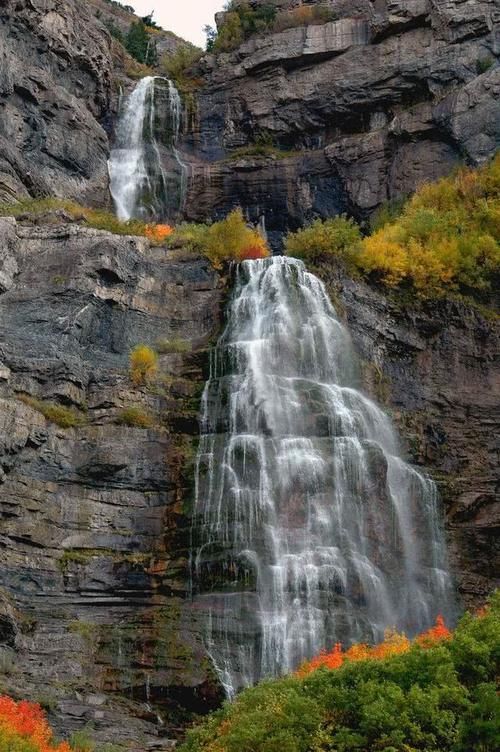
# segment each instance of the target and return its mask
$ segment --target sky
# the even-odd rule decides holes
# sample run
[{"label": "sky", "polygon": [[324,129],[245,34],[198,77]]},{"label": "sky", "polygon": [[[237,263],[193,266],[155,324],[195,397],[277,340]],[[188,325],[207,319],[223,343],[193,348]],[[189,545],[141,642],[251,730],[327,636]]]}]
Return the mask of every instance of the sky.
[{"label": "sky", "polygon": [[214,26],[214,14],[223,8],[226,0],[120,0],[122,4],[131,5],[139,16],[144,16],[154,10],[154,18],[159,25],[166,29],[174,32],[183,38],[201,47],[205,46],[205,36],[202,30],[206,24]]}]

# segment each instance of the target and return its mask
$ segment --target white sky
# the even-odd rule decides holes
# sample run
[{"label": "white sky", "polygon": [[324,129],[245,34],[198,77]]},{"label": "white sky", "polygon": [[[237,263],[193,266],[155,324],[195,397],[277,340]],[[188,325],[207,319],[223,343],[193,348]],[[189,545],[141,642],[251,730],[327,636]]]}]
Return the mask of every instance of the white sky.
[{"label": "white sky", "polygon": [[214,26],[214,16],[215,12],[222,10],[226,0],[118,0],[123,4],[132,6],[138,15],[143,16],[154,10],[154,18],[159,25],[166,29],[174,32],[183,38],[201,47],[205,47],[205,36],[202,30],[206,24]]}]

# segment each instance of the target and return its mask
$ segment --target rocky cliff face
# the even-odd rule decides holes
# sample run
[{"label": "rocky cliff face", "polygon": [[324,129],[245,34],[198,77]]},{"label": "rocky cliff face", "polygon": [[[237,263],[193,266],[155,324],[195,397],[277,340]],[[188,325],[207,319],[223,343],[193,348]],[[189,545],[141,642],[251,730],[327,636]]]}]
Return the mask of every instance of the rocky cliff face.
[{"label": "rocky cliff face", "polygon": [[111,109],[112,89],[111,38],[96,23],[85,4],[71,0],[32,0],[25,2],[2,0],[0,4],[0,200],[5,201],[24,196],[52,195],[78,199],[85,203],[107,202],[107,160],[109,149],[108,140],[104,127]]},{"label": "rocky cliff face", "polygon": [[[54,712],[55,727],[66,733],[89,722],[97,739],[131,744],[142,751],[186,721],[190,713],[212,706],[218,695],[202,647],[196,618],[183,607],[189,585],[188,567],[189,526],[185,517],[192,481],[191,465],[198,428],[196,417],[204,377],[206,343],[220,325],[221,280],[202,259],[166,258],[164,249],[152,249],[146,240],[115,236],[74,226],[24,227],[8,219],[0,221],[0,608],[0,681],[10,693],[40,701]],[[179,339],[194,352],[162,354],[157,379],[146,387],[135,387],[128,376],[128,353],[136,343]],[[45,419],[25,395],[37,398],[42,406],[53,402],[78,410],[79,425],[65,429]],[[123,410],[131,406],[150,417],[152,425],[146,429],[120,424]]]},{"label": "rocky cliff face", "polygon": [[[45,703],[61,732],[91,724],[96,739],[131,743],[131,750],[161,746],[192,713],[218,703],[219,691],[204,656],[197,617],[190,607],[188,563],[190,499],[199,396],[206,375],[207,345],[220,328],[225,282],[203,261],[154,249],[143,239],[113,236],[63,222],[35,227],[0,219],[0,689]],[[200,70],[200,86],[185,120],[182,148],[190,173],[185,213],[193,219],[217,217],[239,202],[253,220],[264,218],[272,238],[310,218],[349,211],[364,220],[382,201],[408,193],[421,181],[446,173],[460,160],[478,164],[492,153],[499,139],[498,7],[496,1],[332,2],[338,18],[328,24],[255,37],[230,54],[204,57]],[[493,360],[499,329],[474,309],[451,303],[406,310],[376,291],[326,268],[321,271],[345,316],[364,362],[365,388],[394,412],[411,457],[439,479],[447,513],[452,563],[464,601],[475,606],[493,586],[499,569],[493,424],[498,373]],[[116,94],[112,81],[124,73],[114,60],[110,37],[86,6],[73,0],[0,0],[0,202],[16,196],[55,194],[101,205],[109,200],[106,167]],[[178,339],[189,342],[192,351],[161,355],[160,376],[146,388],[132,385],[128,373],[128,352],[136,343]],[[41,414],[53,403],[76,410],[77,425],[64,429]],[[150,428],[123,425],[124,411],[131,406],[148,415]]]},{"label": "rocky cliff face", "polygon": [[[348,211],[363,221],[383,202],[411,193],[420,182],[448,174],[458,162],[480,163],[493,154],[500,142],[500,122],[497,105],[500,83],[498,26],[500,18],[496,1],[466,2],[459,0],[360,0],[352,1],[336,0],[328,4],[337,19],[321,25],[304,26],[249,39],[232,53],[205,57],[201,63],[204,85],[198,94],[196,119],[185,135],[185,150],[192,155],[192,179],[187,205],[188,214],[194,218],[223,214],[233,203],[240,202],[254,221],[263,216],[271,233],[297,227],[313,217]],[[254,145],[272,145],[267,155],[251,156]]]},{"label": "rocky cliff face", "polygon": [[[202,623],[189,594],[189,524],[200,393],[207,374],[207,346],[220,329],[226,282],[203,260],[149,246],[145,239],[119,237],[69,224],[33,227],[3,218],[0,223],[0,677],[3,691],[43,702],[61,733],[88,725],[95,739],[129,744],[131,749],[164,747],[192,715],[219,703],[221,694],[202,646]],[[465,605],[477,606],[498,582],[498,512],[494,441],[495,407],[499,376],[493,359],[498,343],[498,326],[468,306],[448,302],[406,309],[361,282],[349,280],[331,267],[319,270],[350,329],[362,361],[365,389],[393,413],[411,459],[431,472],[440,485],[446,513],[452,567]],[[161,351],[193,349],[160,355],[160,372],[148,386],[133,386],[128,373],[128,351],[139,342],[158,344]],[[75,410],[78,425],[66,429],[46,419],[41,411],[54,403]],[[131,407],[150,417],[150,426],[141,428],[124,424],[124,410]],[[183,346],[168,344],[181,338]]]},{"label": "rocky cliff face", "polygon": [[[500,85],[498,26],[500,19],[497,1],[465,2],[458,0],[332,0],[328,4],[334,21],[252,37],[232,53],[205,56],[193,73],[198,90],[187,99],[181,148],[190,174],[185,205],[186,216],[197,221],[221,216],[239,203],[252,221],[264,220],[271,239],[279,246],[282,233],[316,217],[347,211],[363,221],[382,203],[411,193],[420,182],[448,174],[459,161],[477,165],[493,154],[500,142],[500,121],[497,104]],[[0,71],[0,199],[8,200],[14,196],[53,194],[98,204],[109,203],[107,163],[117,105],[118,84],[130,89],[126,62],[103,25],[107,19],[125,30],[132,16],[100,0],[85,6],[75,0],[18,2],[3,0],[0,4],[0,36],[3,56]],[[162,42],[174,51],[181,42],[167,33]],[[295,3],[284,2],[279,8],[293,7]]]}]

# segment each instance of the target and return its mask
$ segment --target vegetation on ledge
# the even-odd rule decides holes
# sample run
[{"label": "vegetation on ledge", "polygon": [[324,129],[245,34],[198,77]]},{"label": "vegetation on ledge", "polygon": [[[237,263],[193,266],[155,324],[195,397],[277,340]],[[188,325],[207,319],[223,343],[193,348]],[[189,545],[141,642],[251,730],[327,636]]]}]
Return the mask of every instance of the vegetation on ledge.
[{"label": "vegetation on ledge", "polygon": [[207,51],[216,53],[223,52],[228,52],[235,49],[246,40],[257,34],[264,33],[276,33],[291,28],[312,25],[320,25],[335,19],[336,15],[334,11],[328,3],[320,3],[312,5],[301,5],[295,8],[278,11],[272,2],[263,3],[255,5],[239,0],[229,0],[225,7],[224,19],[217,30],[209,26],[204,27],[207,38]]},{"label": "vegetation on ledge", "polygon": [[103,210],[84,207],[72,201],[50,197],[51,198],[29,199],[10,204],[0,204],[0,217],[13,217],[23,221],[48,224],[70,222],[79,222],[85,226],[119,235],[129,235],[147,238],[152,245],[184,250],[204,256],[209,259],[215,268],[221,268],[224,262],[263,258],[269,255],[270,251],[266,241],[258,230],[248,225],[240,208],[235,209],[222,220],[209,224],[183,223],[174,228],[167,224],[146,223],[140,220],[121,221],[113,213]]},{"label": "vegetation on ledge", "polygon": [[287,253],[315,263],[334,257],[342,259],[347,265],[388,288],[405,289],[422,298],[435,298],[453,292],[487,299],[489,292],[494,290],[500,278],[500,154],[491,163],[479,169],[461,169],[453,176],[421,187],[409,201],[401,207],[399,215],[394,216],[389,212],[379,214],[378,227],[364,240],[351,220],[341,217],[322,222],[318,220],[308,227],[288,235],[286,242]]},{"label": "vegetation on ledge", "polygon": [[161,245],[172,232],[172,228],[168,225],[158,225],[137,220],[121,221],[111,212],[101,209],[84,207],[74,201],[52,197],[27,199],[8,204],[0,204],[0,216],[17,218],[22,221],[38,222],[42,220],[48,224],[62,219],[72,222],[80,222],[93,229],[104,230],[119,235],[131,235],[147,237],[153,244]]},{"label": "vegetation on ledge", "polygon": [[492,598],[489,607],[476,616],[465,615],[451,636],[441,622],[411,643],[402,635],[389,634],[385,642],[374,648],[362,645],[352,647],[344,654],[338,645],[332,653],[304,667],[294,676],[264,682],[241,693],[233,703],[228,703],[190,732],[180,752],[345,752],[371,750],[386,752],[493,752],[500,747],[500,700],[497,687],[500,655],[500,592]]},{"label": "vegetation on ledge", "polygon": [[244,218],[242,210],[238,208],[229,213],[226,218],[211,225],[188,223],[179,225],[170,237],[167,242],[170,247],[183,248],[188,251],[198,253],[208,258],[215,268],[220,268],[224,262],[264,258],[270,254],[269,248],[266,241],[257,229],[249,227]]},{"label": "vegetation on ledge", "polygon": [[26,394],[21,394],[17,396],[19,400],[33,409],[39,412],[49,421],[63,428],[79,427],[86,424],[87,420],[86,416],[75,408],[71,408],[60,404],[38,399]]}]

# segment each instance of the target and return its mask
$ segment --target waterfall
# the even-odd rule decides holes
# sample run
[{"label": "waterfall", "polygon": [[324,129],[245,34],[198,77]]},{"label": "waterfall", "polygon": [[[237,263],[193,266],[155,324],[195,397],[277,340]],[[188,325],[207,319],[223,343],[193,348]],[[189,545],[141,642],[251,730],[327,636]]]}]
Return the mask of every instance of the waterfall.
[{"label": "waterfall", "polygon": [[157,221],[175,219],[182,210],[186,186],[186,171],[177,147],[181,124],[182,106],[178,91],[170,80],[160,77],[149,76],[140,80],[135,88],[122,105],[117,127],[115,141],[108,164],[110,179],[110,189],[118,217],[125,221],[134,218]]},{"label": "waterfall", "polygon": [[212,355],[211,372],[202,400],[202,429],[197,461],[192,547],[194,609],[205,614],[207,649],[228,695],[265,677],[291,672],[304,660],[341,641],[345,646],[355,641],[380,639],[386,627],[395,627],[411,635],[431,625],[438,613],[452,614],[453,598],[434,483],[401,459],[396,434],[386,414],[357,389],[357,366],[348,332],[338,318],[321,282],[296,259],[278,257],[240,263],[226,327]]}]

